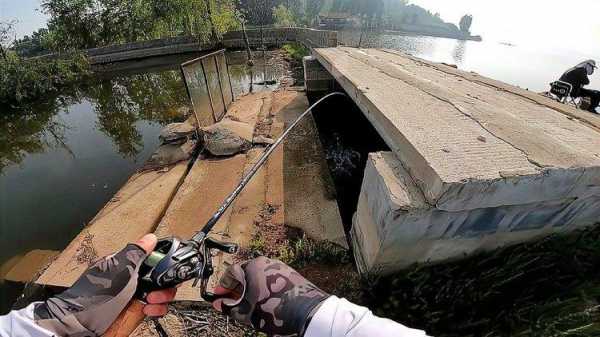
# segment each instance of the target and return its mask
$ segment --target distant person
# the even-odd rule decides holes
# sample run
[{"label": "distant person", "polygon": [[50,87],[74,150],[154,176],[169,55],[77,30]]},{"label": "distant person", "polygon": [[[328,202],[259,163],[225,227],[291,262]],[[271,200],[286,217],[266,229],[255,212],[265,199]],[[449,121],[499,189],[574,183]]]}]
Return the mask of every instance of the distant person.
[{"label": "distant person", "polygon": [[574,98],[583,97],[590,97],[591,103],[588,110],[597,114],[596,109],[600,103],[600,91],[583,88],[586,85],[590,84],[589,76],[594,73],[596,66],[596,62],[593,60],[587,60],[568,70],[561,76],[560,81],[566,82],[572,85],[573,88],[570,96]]}]

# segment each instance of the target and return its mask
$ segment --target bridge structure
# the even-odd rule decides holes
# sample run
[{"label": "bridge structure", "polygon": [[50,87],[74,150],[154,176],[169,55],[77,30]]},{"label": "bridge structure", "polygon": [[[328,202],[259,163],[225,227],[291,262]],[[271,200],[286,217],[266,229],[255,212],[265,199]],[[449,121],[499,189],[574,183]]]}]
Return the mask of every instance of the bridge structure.
[{"label": "bridge structure", "polygon": [[[96,66],[119,62],[143,59],[147,58],[188,53],[211,52],[224,48],[231,49],[239,49],[246,48],[246,44],[243,31],[232,31],[224,34],[220,41],[201,41],[197,37],[189,36],[174,37],[127,43],[88,49],[84,51],[92,65]],[[289,27],[291,28],[274,28],[252,29],[246,30],[250,47],[277,47],[289,42],[298,42],[309,48],[326,47],[334,47],[338,45],[337,31],[320,30],[305,28]],[[49,58],[60,57],[60,54],[47,54],[38,58]]]},{"label": "bridge structure", "polygon": [[339,47],[315,49],[312,57],[305,58],[307,91],[323,91],[342,88],[356,104],[388,145],[390,151],[371,154],[367,161],[361,194],[351,233],[358,267],[364,273],[387,274],[417,262],[434,262],[455,258],[597,223],[600,215],[600,116],[559,103],[541,95],[450,66],[425,61],[397,51]]}]

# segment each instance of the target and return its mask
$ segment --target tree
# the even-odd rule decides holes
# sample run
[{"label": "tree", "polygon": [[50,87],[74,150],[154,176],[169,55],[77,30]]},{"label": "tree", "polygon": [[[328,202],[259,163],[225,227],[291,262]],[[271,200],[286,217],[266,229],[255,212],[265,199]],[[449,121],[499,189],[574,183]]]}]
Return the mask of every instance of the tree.
[{"label": "tree", "polygon": [[461,19],[459,23],[460,32],[461,30],[463,33],[470,34],[470,30],[472,23],[473,18],[472,15],[464,15]]},{"label": "tree", "polygon": [[235,18],[235,5],[234,0],[172,0],[168,1],[160,0],[42,0],[42,7],[45,13],[49,15],[48,27],[53,49],[58,51],[72,49],[82,49],[103,46],[118,43],[131,42],[156,38],[184,35],[193,35],[204,41],[213,38],[219,39],[225,31],[237,28],[239,24]]},{"label": "tree", "polygon": [[293,27],[298,25],[296,18],[292,11],[284,5],[281,4],[273,9],[273,14],[274,22],[275,26],[280,27]]},{"label": "tree", "polygon": [[0,21],[0,56],[2,56],[3,60],[6,61],[8,57],[7,53],[7,49],[9,49],[15,39],[14,37],[15,33],[14,27],[17,21],[12,20],[10,21]]}]

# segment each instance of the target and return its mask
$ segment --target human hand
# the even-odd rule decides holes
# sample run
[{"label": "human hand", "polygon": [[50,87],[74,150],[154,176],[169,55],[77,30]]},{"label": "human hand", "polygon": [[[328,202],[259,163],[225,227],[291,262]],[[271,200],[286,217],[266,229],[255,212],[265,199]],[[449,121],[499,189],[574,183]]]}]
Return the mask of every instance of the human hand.
[{"label": "human hand", "polygon": [[[34,319],[38,325],[60,336],[100,336],[108,329],[134,296],[138,283],[138,270],[146,258],[154,249],[157,243],[157,237],[149,233],[134,244],[130,244],[119,252],[101,259],[91,267],[77,280],[73,286],[64,292],[49,299],[45,302],[36,305],[34,311]],[[143,311],[147,316],[156,317],[165,315],[168,310],[168,303],[174,299],[176,292],[175,288],[150,293],[147,297]]]},{"label": "human hand", "polygon": [[257,330],[271,336],[302,336],[312,317],[320,305],[329,295],[318,288],[290,267],[279,261],[262,257],[242,264],[237,264],[230,267],[220,281],[220,284],[214,292],[218,295],[231,297],[217,300],[212,305],[218,310],[230,316],[236,320],[251,326]]}]

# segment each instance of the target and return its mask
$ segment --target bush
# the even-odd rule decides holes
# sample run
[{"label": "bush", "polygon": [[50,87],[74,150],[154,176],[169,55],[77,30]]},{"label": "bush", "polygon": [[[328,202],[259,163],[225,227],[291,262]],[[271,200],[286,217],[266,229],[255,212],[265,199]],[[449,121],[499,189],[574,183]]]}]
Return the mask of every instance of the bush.
[{"label": "bush", "polygon": [[13,107],[21,105],[22,103],[34,101],[44,96],[57,93],[60,89],[74,84],[87,77],[90,73],[89,64],[84,56],[79,54],[67,59],[22,59],[13,53],[8,53],[6,58],[0,61],[0,104],[7,104]]},{"label": "bush", "polygon": [[310,53],[308,49],[304,45],[297,43],[293,43],[291,44],[287,44],[283,45],[282,49],[293,59],[299,61],[301,61],[304,56],[308,56]]}]

